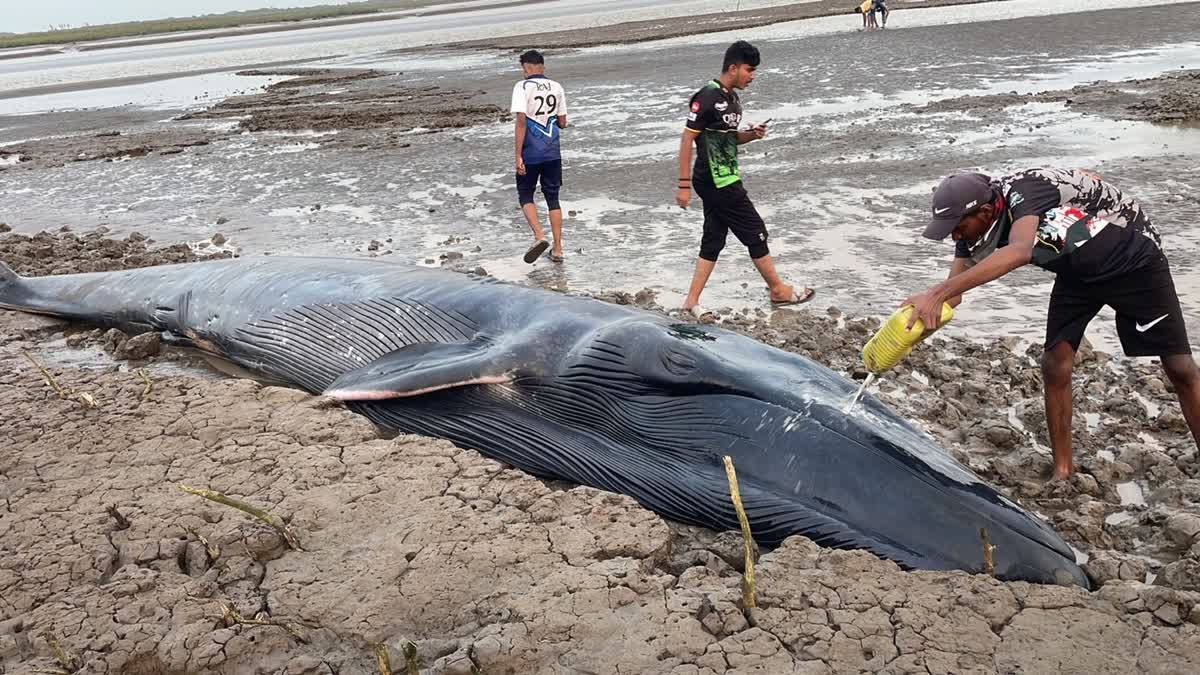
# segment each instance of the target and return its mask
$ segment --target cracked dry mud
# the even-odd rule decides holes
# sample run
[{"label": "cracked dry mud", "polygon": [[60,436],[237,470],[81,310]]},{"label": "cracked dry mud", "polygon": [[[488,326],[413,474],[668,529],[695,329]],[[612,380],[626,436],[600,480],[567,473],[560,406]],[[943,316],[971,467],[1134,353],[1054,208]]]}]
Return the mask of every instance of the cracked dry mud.
[{"label": "cracked dry mud", "polygon": [[[64,330],[76,346],[115,340],[44,318],[0,312],[0,404],[6,444],[0,459],[0,672],[62,669],[51,640],[81,673],[377,673],[375,645],[386,645],[394,672],[403,672],[403,645],[412,640],[423,673],[1042,673],[1192,673],[1200,670],[1200,523],[1195,454],[1157,371],[1091,352],[1081,360],[1078,408],[1101,415],[1099,427],[1076,430],[1084,471],[1075,483],[1046,489],[1040,478],[1038,378],[1028,354],[1012,342],[926,344],[885,380],[880,395],[1024,504],[1047,515],[1073,545],[1090,551],[1098,591],[1014,583],[960,573],[907,573],[866,553],[825,550],[798,536],[758,559],[758,608],[748,618],[739,607],[740,536],[668,523],[622,496],[536,479],[443,441],[407,436],[388,439],[364,419],[307,393],[185,370],[163,371],[170,350],[144,361],[54,365]],[[192,258],[186,249],[147,250],[144,240],[49,234],[0,237],[0,258],[26,274],[150,264]],[[859,344],[877,323],[822,313],[781,311],[769,316],[724,314],[722,324],[853,373]],[[299,535],[302,550],[288,549],[276,531],[233,509],[184,494],[177,483],[211,488],[280,514]],[[92,394],[95,407],[59,398],[21,353],[29,349],[65,391]],[[1134,479],[1151,487],[1146,507],[1120,506],[1117,485]],[[1154,419],[1128,405],[1134,390],[1163,406]],[[652,293],[619,293],[606,299],[654,306]],[[1134,513],[1120,525],[1105,525],[1105,514],[1124,508]],[[1008,419],[984,412],[1015,406]],[[151,391],[135,369],[149,370]]]}]

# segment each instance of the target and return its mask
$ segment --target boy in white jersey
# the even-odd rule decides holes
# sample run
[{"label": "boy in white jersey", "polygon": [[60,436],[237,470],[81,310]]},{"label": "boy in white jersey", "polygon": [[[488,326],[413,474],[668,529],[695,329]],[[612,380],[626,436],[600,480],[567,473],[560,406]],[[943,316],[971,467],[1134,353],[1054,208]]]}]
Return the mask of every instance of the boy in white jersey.
[{"label": "boy in white jersey", "polygon": [[562,262],[562,214],[558,197],[562,179],[560,142],[560,129],[567,127],[567,109],[565,93],[561,85],[545,76],[543,55],[535,49],[521,54],[520,61],[525,78],[514,86],[510,110],[515,116],[515,161],[518,198],[524,215],[532,231],[535,240],[524,256],[525,263],[533,263],[550,247],[538,220],[536,207],[533,202],[533,194],[540,180],[543,195],[546,199],[553,238],[552,262]]}]

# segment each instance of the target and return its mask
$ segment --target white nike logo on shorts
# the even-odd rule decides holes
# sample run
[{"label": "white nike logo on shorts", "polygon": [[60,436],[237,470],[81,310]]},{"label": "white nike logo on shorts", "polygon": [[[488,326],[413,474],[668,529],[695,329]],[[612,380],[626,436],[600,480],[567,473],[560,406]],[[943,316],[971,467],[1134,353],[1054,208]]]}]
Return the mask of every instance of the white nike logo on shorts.
[{"label": "white nike logo on shorts", "polygon": [[1135,327],[1138,332],[1144,332],[1148,330],[1169,316],[1169,314],[1165,314],[1146,324],[1135,323]]}]

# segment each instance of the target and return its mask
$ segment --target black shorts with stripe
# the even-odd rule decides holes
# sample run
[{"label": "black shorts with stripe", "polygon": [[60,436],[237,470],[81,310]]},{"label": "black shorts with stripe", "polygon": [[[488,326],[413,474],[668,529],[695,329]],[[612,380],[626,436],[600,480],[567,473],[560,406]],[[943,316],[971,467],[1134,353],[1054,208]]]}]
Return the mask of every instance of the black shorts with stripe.
[{"label": "black shorts with stripe", "polygon": [[1124,353],[1130,357],[1190,354],[1191,350],[1181,308],[1166,257],[1161,255],[1147,266],[1101,282],[1082,282],[1058,277],[1053,285],[1047,318],[1046,349],[1050,349],[1060,342],[1066,341],[1077,351],[1088,324],[1105,304],[1115,309],[1117,331]]},{"label": "black shorts with stripe", "polygon": [[763,220],[756,210],[740,180],[728,186],[718,188],[706,176],[694,176],[694,187],[703,204],[704,221],[699,258],[715,262],[725,245],[730,230],[747,249],[752,260],[769,254],[767,229]]}]

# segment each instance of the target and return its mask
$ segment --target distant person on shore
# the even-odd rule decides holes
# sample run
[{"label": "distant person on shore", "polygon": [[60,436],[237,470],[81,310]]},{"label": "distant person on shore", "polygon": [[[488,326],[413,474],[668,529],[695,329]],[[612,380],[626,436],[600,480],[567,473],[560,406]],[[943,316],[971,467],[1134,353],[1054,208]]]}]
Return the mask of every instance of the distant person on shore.
[{"label": "distant person on shore", "polygon": [[562,213],[559,201],[559,193],[562,182],[562,168],[560,144],[560,130],[567,127],[567,104],[564,89],[559,83],[545,76],[544,56],[536,50],[528,50],[519,57],[525,78],[514,85],[510,109],[515,118],[515,163],[518,198],[524,216],[533,233],[534,241],[523,257],[525,263],[534,263],[550,246],[539,221],[533,195],[539,183],[548,208],[548,215],[553,237],[552,262],[563,262],[562,235]]},{"label": "distant person on shore", "polygon": [[1116,311],[1116,328],[1125,355],[1132,357],[1156,356],[1175,390],[1194,441],[1200,444],[1200,372],[1192,356],[1184,318],[1168,262],[1160,246],[1160,235],[1137,201],[1087,170],[1037,168],[998,178],[972,172],[950,176],[937,187],[932,200],[933,217],[923,236],[939,241],[949,236],[956,242],[955,257],[948,279],[902,302],[914,307],[913,320],[920,319],[925,326],[936,326],[943,302],[958,306],[964,294],[1029,263],[1057,274],[1050,294],[1044,350],[1041,361],[1047,424],[1053,456],[1052,480],[1070,479],[1074,473],[1072,438],[1072,368],[1087,325],[1106,304]]},{"label": "distant person on shore", "polygon": [[877,27],[881,29],[886,28],[887,20],[890,11],[888,8],[885,0],[873,0],[872,9],[872,14],[876,19]]},{"label": "distant person on shore", "polygon": [[859,30],[874,30],[875,26],[875,17],[873,11],[872,12],[874,0],[865,0],[855,7],[854,12],[862,15],[862,28]]},{"label": "distant person on shore", "polygon": [[[698,301],[731,230],[748,251],[753,263],[767,285],[771,302],[776,305],[800,304],[812,298],[814,291],[806,287],[799,293],[778,276],[768,248],[768,233],[762,219],[751,202],[741,180],[737,156],[739,145],[763,138],[767,135],[767,120],[747,130],[738,130],[742,119],[742,107],[737,90],[746,88],[754,80],[760,57],[759,51],[747,41],[737,41],[726,50],[720,76],[704,86],[690,98],[687,119],[679,146],[678,175],[676,202],[681,208],[687,209],[693,186],[703,203],[704,221],[699,254],[687,296],[681,309],[700,319],[706,313]],[[692,160],[693,143],[696,151],[694,166]]]}]

